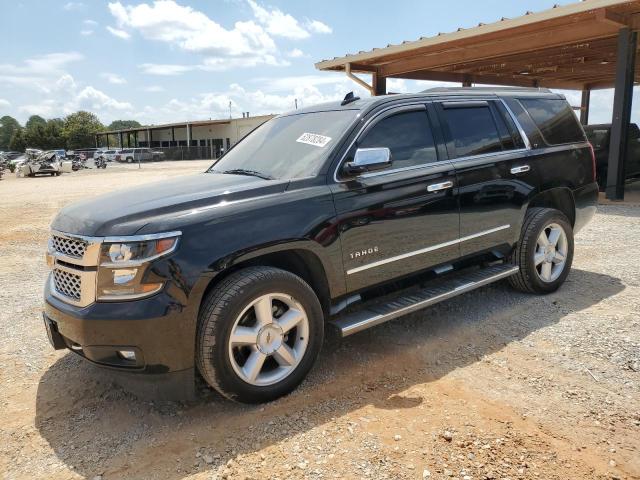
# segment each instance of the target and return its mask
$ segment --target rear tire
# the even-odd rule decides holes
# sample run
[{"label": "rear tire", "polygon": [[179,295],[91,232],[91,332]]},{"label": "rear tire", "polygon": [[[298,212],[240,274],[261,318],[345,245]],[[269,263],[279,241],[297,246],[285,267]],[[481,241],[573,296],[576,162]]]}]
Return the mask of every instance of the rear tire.
[{"label": "rear tire", "polygon": [[565,281],[570,271],[574,250],[573,230],[566,216],[558,210],[546,208],[531,208],[526,213],[519,242],[511,254],[510,262],[520,267],[518,273],[508,278],[509,282],[514,288],[523,292],[545,294],[556,291]]},{"label": "rear tire", "polygon": [[132,163],[133,161],[132,157],[128,157],[126,160],[127,163]]},{"label": "rear tire", "polygon": [[303,280],[290,272],[271,267],[250,267],[231,274],[210,292],[203,303],[199,316],[196,340],[196,365],[202,376],[208,384],[229,399],[245,403],[258,403],[270,401],[289,393],[299,385],[311,369],[322,346],[324,330],[324,316],[318,299],[311,287]]}]

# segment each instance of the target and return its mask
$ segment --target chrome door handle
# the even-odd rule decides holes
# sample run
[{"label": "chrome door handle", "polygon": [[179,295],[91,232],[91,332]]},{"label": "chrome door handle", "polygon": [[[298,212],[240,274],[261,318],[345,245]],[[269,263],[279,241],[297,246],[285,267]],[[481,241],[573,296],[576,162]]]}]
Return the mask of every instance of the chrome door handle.
[{"label": "chrome door handle", "polygon": [[451,181],[447,181],[445,182],[429,185],[427,188],[428,192],[435,192],[451,188],[453,187],[453,182]]},{"label": "chrome door handle", "polygon": [[511,168],[510,172],[511,174],[515,174],[522,173],[530,171],[530,166],[528,165],[524,165],[520,166]]}]

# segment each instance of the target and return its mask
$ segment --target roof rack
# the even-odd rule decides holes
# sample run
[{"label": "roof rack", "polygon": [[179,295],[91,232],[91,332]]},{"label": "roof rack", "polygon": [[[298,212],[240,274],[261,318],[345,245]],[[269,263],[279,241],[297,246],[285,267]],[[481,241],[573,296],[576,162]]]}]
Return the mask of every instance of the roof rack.
[{"label": "roof rack", "polygon": [[436,87],[429,89],[424,90],[419,93],[435,93],[439,92],[460,91],[514,91],[531,92],[552,93],[550,89],[546,88],[538,87],[512,87]]}]

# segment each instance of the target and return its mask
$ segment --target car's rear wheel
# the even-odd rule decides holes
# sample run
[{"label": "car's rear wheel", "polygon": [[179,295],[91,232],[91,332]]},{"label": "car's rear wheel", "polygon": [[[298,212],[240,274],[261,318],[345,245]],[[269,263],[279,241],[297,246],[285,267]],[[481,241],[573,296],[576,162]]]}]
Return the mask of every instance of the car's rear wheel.
[{"label": "car's rear wheel", "polygon": [[197,337],[196,360],[199,371],[207,383],[228,398],[247,403],[257,403],[273,400],[292,391],[305,377],[313,365],[322,345],[324,320],[319,301],[311,287],[299,277],[289,272],[271,267],[251,267],[232,274],[211,291],[204,302],[199,317]]},{"label": "car's rear wheel", "polygon": [[126,161],[128,162],[126,163],[131,163],[133,162],[133,158],[131,157],[127,157]]},{"label": "car's rear wheel", "polygon": [[521,238],[511,256],[511,261],[520,267],[518,273],[508,278],[511,285],[521,291],[533,293],[549,293],[558,289],[566,279],[571,267],[574,249],[573,231],[570,223],[566,216],[558,210],[546,208],[532,208],[527,211],[522,229]]}]

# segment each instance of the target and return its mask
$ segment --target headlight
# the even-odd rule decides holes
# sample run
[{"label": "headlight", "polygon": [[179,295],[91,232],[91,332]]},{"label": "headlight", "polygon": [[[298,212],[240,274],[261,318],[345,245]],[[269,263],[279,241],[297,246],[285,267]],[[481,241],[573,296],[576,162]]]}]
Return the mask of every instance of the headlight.
[{"label": "headlight", "polygon": [[106,238],[101,246],[100,263],[98,270],[97,287],[97,300],[128,300],[146,297],[158,292],[162,289],[164,282],[151,280],[144,277],[150,261],[171,254],[177,247],[181,232],[169,232],[169,233],[140,236],[116,238],[110,237]]}]

